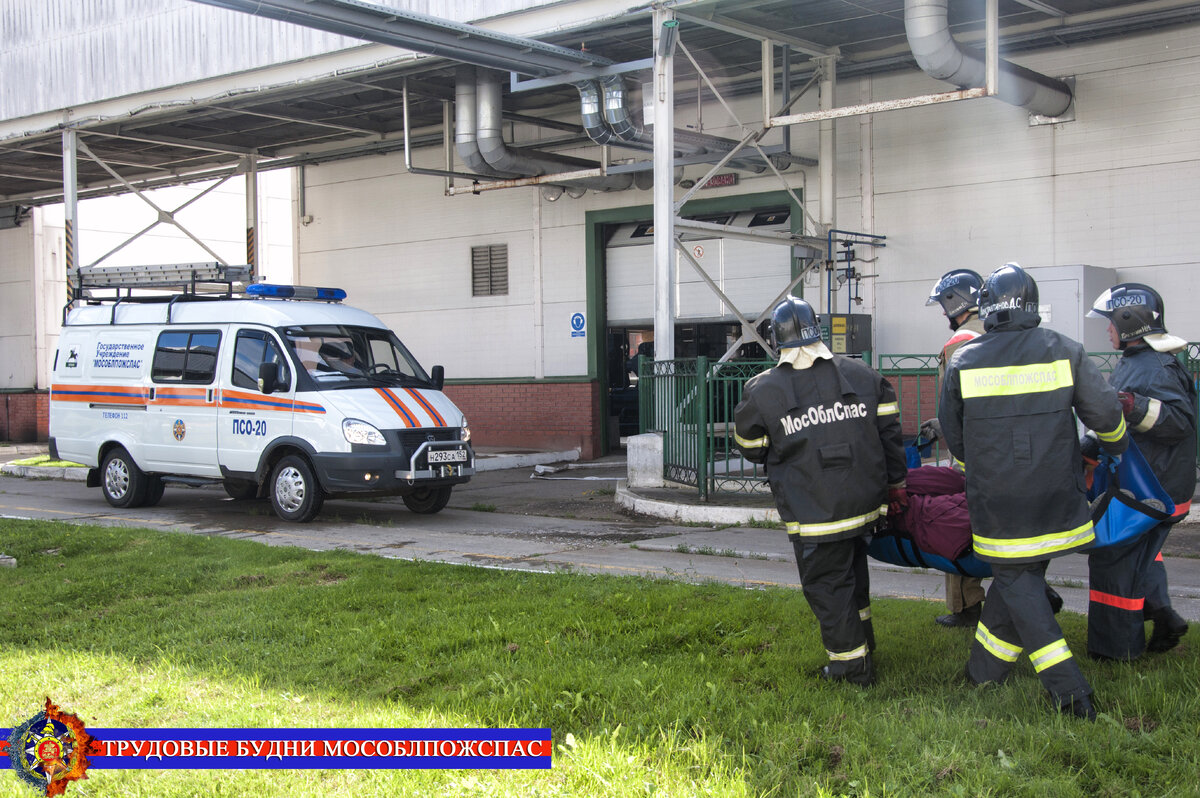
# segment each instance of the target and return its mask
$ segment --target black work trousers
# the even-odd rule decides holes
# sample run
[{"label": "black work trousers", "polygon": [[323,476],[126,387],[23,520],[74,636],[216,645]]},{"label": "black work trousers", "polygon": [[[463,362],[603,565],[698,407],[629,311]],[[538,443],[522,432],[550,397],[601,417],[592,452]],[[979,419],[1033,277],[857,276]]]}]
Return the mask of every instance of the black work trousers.
[{"label": "black work trousers", "polygon": [[1044,686],[1058,706],[1069,706],[1074,698],[1089,697],[1092,691],[1074,659],[1055,618],[1046,591],[1045,574],[1048,562],[1007,565],[992,562],[993,578],[986,598],[967,666],[967,676],[977,684],[1005,681],[1022,652],[1028,656]]},{"label": "black work trousers", "polygon": [[804,596],[817,619],[828,657],[830,677],[862,684],[870,683],[874,676],[869,654],[874,648],[874,638],[870,612],[869,578],[866,536],[830,542],[814,543],[805,542],[798,536],[792,536]]},{"label": "black work trousers", "polygon": [[1170,606],[1167,588],[1165,568],[1160,558],[1161,549],[1173,524],[1168,522],[1154,527],[1130,544],[1100,548],[1089,553],[1088,651],[1090,655],[1120,660],[1132,660],[1144,653],[1146,643],[1144,622]]}]

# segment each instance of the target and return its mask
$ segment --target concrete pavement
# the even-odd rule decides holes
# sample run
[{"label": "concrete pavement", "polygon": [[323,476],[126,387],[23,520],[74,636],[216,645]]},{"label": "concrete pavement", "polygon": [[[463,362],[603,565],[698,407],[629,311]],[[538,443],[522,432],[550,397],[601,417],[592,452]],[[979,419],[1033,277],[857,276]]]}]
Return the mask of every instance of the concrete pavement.
[{"label": "concrete pavement", "polygon": [[[614,500],[637,507],[638,500],[651,500],[674,508],[678,521],[633,516],[605,522],[449,508],[434,516],[418,516],[396,510],[395,504],[332,501],[314,523],[298,525],[281,522],[268,512],[246,513],[246,503],[226,501],[220,488],[171,490],[161,506],[120,512],[106,505],[98,490],[63,481],[57,473],[24,472],[41,480],[5,480],[0,498],[0,515],[163,529],[256,540],[273,545],[295,545],[316,550],[349,549],[390,557],[547,572],[566,570],[699,581],[720,581],[750,588],[767,586],[800,587],[791,546],[782,529],[747,525],[764,510],[762,497],[735,508],[698,504],[690,494],[676,490],[676,503],[660,490],[644,497],[617,483]],[[942,601],[944,575],[937,571],[903,568],[871,560],[873,595]],[[1200,622],[1200,558],[1166,556],[1173,604],[1186,619]],[[1070,611],[1087,611],[1087,561],[1081,554],[1054,559],[1047,573]],[[483,453],[490,470],[513,468],[532,470],[540,462],[562,462],[575,454],[499,451]],[[549,488],[542,480],[521,479],[504,482],[504,490],[528,492],[527,503],[534,506]],[[613,466],[581,463],[567,474],[614,474]]]}]

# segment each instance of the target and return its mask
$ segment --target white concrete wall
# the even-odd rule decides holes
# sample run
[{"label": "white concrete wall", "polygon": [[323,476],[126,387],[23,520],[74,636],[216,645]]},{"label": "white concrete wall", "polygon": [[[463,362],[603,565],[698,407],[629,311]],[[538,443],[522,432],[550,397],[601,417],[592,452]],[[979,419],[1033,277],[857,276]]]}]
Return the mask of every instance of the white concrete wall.
[{"label": "white concrete wall", "polygon": [[[877,231],[888,235],[887,248],[880,252],[873,302],[878,352],[921,352],[935,350],[948,332],[936,308],[921,307],[935,279],[950,268],[970,267],[984,274],[1010,260],[1029,267],[1082,264],[1115,269],[1119,280],[1146,281],[1164,294],[1171,331],[1190,340],[1200,340],[1200,319],[1189,311],[1199,296],[1194,271],[1200,259],[1192,222],[1200,213],[1200,149],[1200,29],[1194,27],[1062,49],[1019,59],[1023,64],[1049,75],[1076,77],[1076,121],[1050,126],[1029,127],[1026,112],[992,99],[874,115],[873,123],[873,216]],[[842,218],[857,216],[862,198],[856,180],[857,130],[839,122],[839,201]],[[923,75],[909,73],[876,78],[871,85],[874,99],[925,93],[941,86]],[[1094,297],[1080,297],[1080,313],[1089,308]]]},{"label": "white concrete wall", "polygon": [[[24,389],[48,387],[66,296],[63,205],[34,208],[29,219],[19,228],[0,231],[0,388]],[[136,196],[131,194],[81,201],[78,207],[78,265],[89,265],[156,219],[158,213]],[[241,177],[232,179],[179,213],[179,221],[229,263],[245,263],[245,185]],[[268,281],[289,283],[293,281],[291,174],[282,170],[259,174],[260,234],[260,275]],[[101,265],[109,266],[204,261],[215,259],[173,225],[158,224],[150,233],[105,259]],[[170,212],[205,188],[206,183],[195,186],[161,189],[146,193],[158,206]]]},{"label": "white concrete wall", "polygon": [[[861,271],[878,276],[863,283],[864,304],[852,309],[873,314],[876,353],[936,352],[950,332],[938,308],[924,306],[930,287],[943,272],[962,266],[985,274],[1011,260],[1031,268],[1083,264],[1116,270],[1118,279],[1148,281],[1166,297],[1172,332],[1200,341],[1200,318],[1188,311],[1200,291],[1193,276],[1200,257],[1192,222],[1200,211],[1200,26],[1029,55],[1016,60],[1050,75],[1076,77],[1076,121],[1032,127],[1025,111],[988,98],[837,121],[837,223],[840,228],[887,235],[886,248],[858,247]],[[533,187],[445,198],[441,178],[404,175],[399,155],[325,165],[308,170],[307,208],[315,220],[297,234],[299,266],[304,283],[330,282],[349,289],[351,300],[386,318],[425,364],[440,362],[453,377],[515,377],[586,374],[587,348],[567,327],[571,313],[585,311],[584,213],[594,209],[648,205],[651,192],[633,190],[546,203]],[[913,96],[949,88],[917,71],[841,82],[837,104]],[[488,243],[509,244],[510,296],[472,298],[469,283],[469,246]],[[679,107],[676,121],[717,135],[738,136],[736,125],[717,104],[698,115],[693,104]],[[744,176],[736,187],[698,193],[697,198],[780,190],[774,175]],[[815,216],[818,170],[789,171],[789,185],[805,191]],[[816,155],[817,125],[793,127],[793,152]],[[760,115],[756,96],[732,103],[743,124],[753,124]],[[542,318],[534,304],[534,240],[540,242]],[[1074,309],[1056,301],[1055,317],[1085,312],[1095,297],[1079,295]],[[797,112],[815,108],[815,93],[796,104]],[[433,164],[440,156],[419,152],[418,162]],[[847,295],[842,291],[834,310],[845,312]],[[686,176],[697,179],[706,167],[692,166]],[[823,301],[812,283],[805,296]]]},{"label": "white concrete wall", "polygon": [[0,230],[0,389],[33,387],[36,379],[35,359],[33,353],[35,341],[34,328],[34,273],[30,266],[34,259],[35,243],[33,224],[28,221],[19,228]]}]

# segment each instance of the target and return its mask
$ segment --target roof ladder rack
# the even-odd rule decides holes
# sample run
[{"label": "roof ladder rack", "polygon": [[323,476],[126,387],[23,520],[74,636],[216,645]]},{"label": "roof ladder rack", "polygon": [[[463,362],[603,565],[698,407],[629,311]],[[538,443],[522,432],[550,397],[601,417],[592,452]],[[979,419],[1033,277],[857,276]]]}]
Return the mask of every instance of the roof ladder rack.
[{"label": "roof ladder rack", "polygon": [[251,281],[251,267],[247,265],[228,265],[215,262],[186,263],[109,267],[82,267],[68,273],[68,278],[74,294],[88,288],[181,288],[190,293],[195,293],[200,285],[224,285],[223,292],[230,292],[233,283]]}]

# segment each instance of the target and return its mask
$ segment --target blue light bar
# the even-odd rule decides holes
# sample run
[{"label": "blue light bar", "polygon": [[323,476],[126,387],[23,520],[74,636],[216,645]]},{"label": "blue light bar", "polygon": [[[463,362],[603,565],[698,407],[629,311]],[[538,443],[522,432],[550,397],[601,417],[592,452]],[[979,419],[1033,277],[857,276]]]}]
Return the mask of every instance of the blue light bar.
[{"label": "blue light bar", "polygon": [[339,288],[300,286],[260,283],[247,285],[245,290],[248,295],[259,297],[276,298],[307,299],[330,301],[341,301],[347,297],[345,290]]}]

